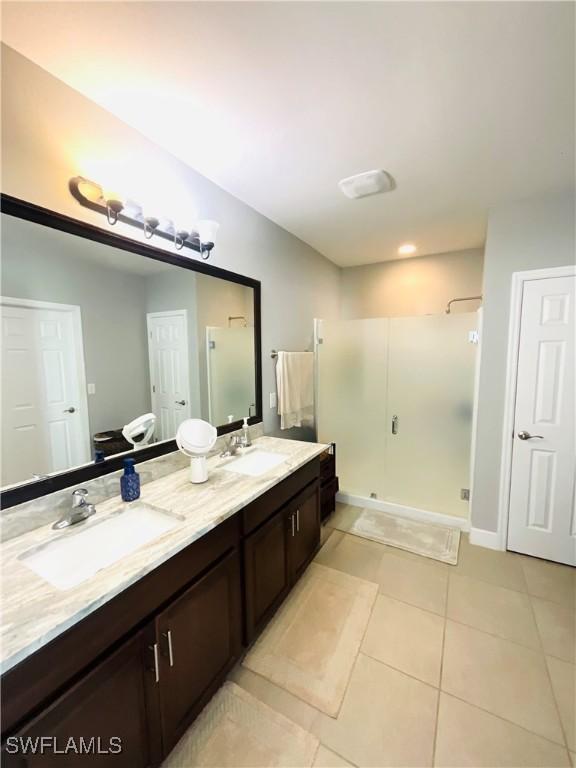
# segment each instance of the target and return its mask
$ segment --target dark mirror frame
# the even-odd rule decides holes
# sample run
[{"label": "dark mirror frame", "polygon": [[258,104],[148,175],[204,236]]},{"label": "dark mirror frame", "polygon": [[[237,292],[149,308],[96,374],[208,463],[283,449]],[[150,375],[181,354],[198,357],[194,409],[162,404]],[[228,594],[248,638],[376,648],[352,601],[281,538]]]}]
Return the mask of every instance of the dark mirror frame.
[{"label": "dark mirror frame", "polygon": [[[249,419],[250,424],[262,422],[261,282],[256,280],[177,253],[172,253],[109,231],[5,194],[0,194],[0,210],[4,214],[32,222],[149,258],[249,287],[254,290],[255,372],[256,414]],[[168,440],[141,449],[128,452],[74,469],[62,472],[52,477],[14,487],[0,492],[0,507],[7,508],[121,469],[124,458],[131,456],[139,463],[177,450],[176,440]],[[240,420],[217,428],[219,436],[238,429],[243,425]]]}]

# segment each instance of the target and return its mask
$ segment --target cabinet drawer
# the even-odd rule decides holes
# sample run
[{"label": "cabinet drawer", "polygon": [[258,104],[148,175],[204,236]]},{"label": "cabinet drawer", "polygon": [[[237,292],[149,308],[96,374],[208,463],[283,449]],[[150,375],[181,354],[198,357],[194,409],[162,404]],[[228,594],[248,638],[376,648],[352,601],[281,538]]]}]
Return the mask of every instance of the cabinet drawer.
[{"label": "cabinet drawer", "polygon": [[324,520],[335,511],[335,498],[339,488],[339,482],[337,477],[335,477],[321,487],[321,519]]},{"label": "cabinet drawer", "polygon": [[322,483],[328,481],[334,477],[336,472],[335,461],[335,454],[322,454],[320,466],[321,478]]},{"label": "cabinet drawer", "polygon": [[261,496],[245,508],[242,513],[243,531],[244,535],[248,535],[264,522],[281,507],[289,501],[305,487],[319,477],[320,471],[320,460],[317,458],[309,462],[272,489]]}]

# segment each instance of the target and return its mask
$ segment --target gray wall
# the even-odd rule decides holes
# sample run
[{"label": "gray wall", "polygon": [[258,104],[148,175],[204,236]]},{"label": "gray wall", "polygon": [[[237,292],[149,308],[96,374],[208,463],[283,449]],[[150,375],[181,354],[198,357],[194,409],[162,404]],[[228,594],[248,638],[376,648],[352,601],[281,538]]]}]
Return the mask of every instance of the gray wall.
[{"label": "gray wall", "polygon": [[80,306],[81,313],[87,383],[96,384],[96,394],[87,396],[91,433],[121,427],[137,416],[150,410],[150,398],[145,315],[145,283],[143,277],[100,265],[87,255],[97,248],[104,252],[118,252],[114,249],[25,221],[2,215],[2,295],[10,297],[40,300]]},{"label": "gray wall", "polygon": [[[314,317],[337,318],[339,309],[339,269],[313,249],[204,177],[115,117],[8,47],[2,45],[2,184],[4,192],[108,229],[103,217],[80,206],[68,192],[69,178],[81,174],[105,183],[109,173],[113,172],[122,192],[121,176],[129,192],[136,179],[144,196],[159,191],[167,209],[157,211],[161,215],[176,216],[179,210],[190,217],[195,209],[202,217],[216,219],[222,225],[211,263],[262,281],[263,409],[265,430],[270,434],[279,432],[278,416],[268,406],[268,392],[275,391],[274,365],[270,357],[270,349],[306,349],[312,342]],[[131,238],[144,239],[132,227],[117,225],[116,231]],[[153,244],[173,252],[169,243],[158,240]],[[285,437],[303,435],[296,430],[282,433]]]},{"label": "gray wall", "polygon": [[511,276],[513,272],[540,268],[573,264],[575,260],[575,201],[573,193],[566,192],[504,206],[490,212],[484,264],[484,310],[474,485],[472,516],[472,526],[490,531],[497,531],[502,432],[510,307]]},{"label": "gray wall", "polygon": [[[480,248],[463,251],[402,259],[343,269],[341,281],[341,319],[351,319],[390,316],[406,316],[443,313],[449,299],[480,294],[482,289],[483,252]],[[467,302],[453,305],[453,312],[475,310],[480,302]]]}]

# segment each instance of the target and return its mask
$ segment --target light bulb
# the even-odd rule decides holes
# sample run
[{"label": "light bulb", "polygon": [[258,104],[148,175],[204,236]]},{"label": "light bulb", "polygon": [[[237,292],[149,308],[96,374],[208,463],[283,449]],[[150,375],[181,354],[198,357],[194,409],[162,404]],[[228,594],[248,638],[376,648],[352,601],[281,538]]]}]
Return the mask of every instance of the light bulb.
[{"label": "light bulb", "polygon": [[220,227],[219,223],[213,220],[201,220],[197,222],[196,228],[201,245],[214,245],[216,235]]}]

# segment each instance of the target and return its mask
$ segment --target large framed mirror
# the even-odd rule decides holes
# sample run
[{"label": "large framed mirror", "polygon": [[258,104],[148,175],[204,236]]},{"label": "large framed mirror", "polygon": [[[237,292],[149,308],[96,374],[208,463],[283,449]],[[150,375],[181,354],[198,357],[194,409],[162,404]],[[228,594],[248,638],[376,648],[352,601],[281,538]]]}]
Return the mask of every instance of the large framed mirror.
[{"label": "large framed mirror", "polygon": [[117,469],[128,454],[140,461],[176,450],[175,433],[180,423],[186,418],[201,418],[213,424],[221,434],[238,428],[246,416],[252,424],[261,421],[260,282],[201,262],[197,258],[170,253],[7,196],[2,196],[1,249],[2,398],[0,411],[2,462],[0,481],[2,506],[7,507]]}]

